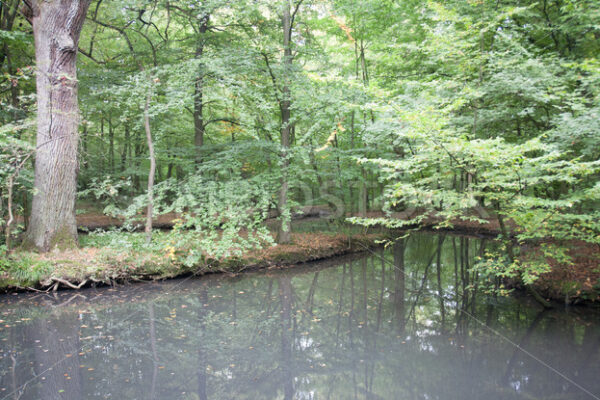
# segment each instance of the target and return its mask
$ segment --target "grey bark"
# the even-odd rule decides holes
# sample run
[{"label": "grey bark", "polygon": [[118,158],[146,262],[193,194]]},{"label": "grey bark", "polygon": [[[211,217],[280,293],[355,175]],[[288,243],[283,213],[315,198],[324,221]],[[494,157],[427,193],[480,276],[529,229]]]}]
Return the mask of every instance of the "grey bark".
[{"label": "grey bark", "polygon": [[77,94],[76,58],[79,38],[90,0],[68,1],[53,1],[31,0],[25,2],[24,13],[33,26],[37,69],[36,83],[37,87],[38,122],[37,131],[37,150],[35,164],[34,192],[30,224],[27,233],[26,245],[42,251],[48,251],[55,247],[72,247],[77,245],[77,230],[75,216],[76,184],[78,169],[78,160],[77,155],[79,114]]}]

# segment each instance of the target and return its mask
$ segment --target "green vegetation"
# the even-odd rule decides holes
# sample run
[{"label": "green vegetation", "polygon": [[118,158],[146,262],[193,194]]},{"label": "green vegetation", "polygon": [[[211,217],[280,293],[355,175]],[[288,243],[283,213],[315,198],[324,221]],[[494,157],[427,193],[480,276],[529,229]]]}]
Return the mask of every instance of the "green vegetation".
[{"label": "green vegetation", "polygon": [[[75,86],[70,93],[79,103],[80,120],[77,131],[63,135],[78,142],[78,160],[58,150],[46,151],[58,138],[52,138],[53,119],[64,116],[69,104],[48,105],[35,82],[37,61],[33,36],[43,21],[17,11],[25,2],[33,12],[58,6],[40,1],[7,0],[0,6],[0,186],[3,270],[22,270],[13,263],[26,256],[38,261],[46,258],[19,252],[19,240],[43,253],[74,244],[75,221],[68,205],[73,203],[68,172],[78,165],[77,194],[80,216],[107,214],[125,222],[117,232],[79,237],[80,246],[99,250],[93,257],[131,251],[127,257],[175,257],[172,266],[182,272],[206,263],[206,259],[241,258],[253,252],[295,242],[290,221],[299,210],[322,209],[341,226],[344,220],[364,226],[459,228],[487,227],[503,241],[499,249],[483,256],[474,268],[484,277],[517,279],[528,285],[555,269],[575,268],[579,278],[595,271],[600,240],[599,204],[600,136],[600,3],[591,0],[515,1],[268,0],[254,1],[130,0],[119,2],[83,1],[85,18],[78,45],[77,73],[54,71],[49,92]],[[168,232],[152,232],[160,215],[169,215],[174,229]],[[43,189],[52,181],[56,190]],[[131,233],[144,227],[146,234]]]},{"label": "green vegetation", "polygon": [[3,259],[0,268],[0,290],[12,288],[35,290],[54,290],[60,288],[80,288],[86,285],[110,284],[133,281],[160,280],[189,274],[200,275],[215,273],[237,273],[245,270],[298,264],[367,250],[374,247],[388,236],[382,233],[365,235],[361,234],[308,233],[292,234],[293,244],[280,245],[261,249],[254,248],[243,252],[232,250],[227,254],[217,256],[201,249],[196,243],[204,241],[192,233],[179,233],[175,230],[171,232],[157,232],[152,243],[147,243],[144,233],[110,232],[98,232],[83,236],[79,248],[43,254],[21,251]]}]

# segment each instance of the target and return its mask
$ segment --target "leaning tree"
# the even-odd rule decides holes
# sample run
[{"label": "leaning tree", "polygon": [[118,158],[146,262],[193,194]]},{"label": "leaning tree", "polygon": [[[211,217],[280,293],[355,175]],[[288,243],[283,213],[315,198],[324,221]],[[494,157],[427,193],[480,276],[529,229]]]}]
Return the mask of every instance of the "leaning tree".
[{"label": "leaning tree", "polygon": [[77,230],[75,216],[76,184],[78,169],[78,159],[77,155],[79,114],[77,95],[76,61],[80,34],[91,0],[25,0],[22,9],[23,13],[33,27],[37,73],[36,81],[37,89],[37,147],[36,145],[34,192],[31,214],[25,245],[44,252],[56,247],[63,248],[77,246]]}]

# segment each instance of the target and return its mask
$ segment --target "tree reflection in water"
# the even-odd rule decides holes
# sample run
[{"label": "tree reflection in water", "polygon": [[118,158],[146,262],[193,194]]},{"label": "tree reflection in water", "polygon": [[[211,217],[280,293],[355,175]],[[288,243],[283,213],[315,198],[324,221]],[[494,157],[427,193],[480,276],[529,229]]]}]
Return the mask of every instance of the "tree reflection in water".
[{"label": "tree reflection in water", "polygon": [[231,278],[219,276],[109,289],[89,290],[75,296],[67,292],[54,296],[3,296],[0,362],[0,398],[17,399],[78,399],[83,398],[180,399],[341,399],[527,399],[531,398],[586,399],[590,397],[477,322],[472,315],[595,393],[600,393],[600,326],[598,312],[590,309],[542,311],[524,300],[483,295],[477,274],[471,268],[475,259],[491,242],[447,235],[413,234],[378,252],[283,270],[252,273]]}]

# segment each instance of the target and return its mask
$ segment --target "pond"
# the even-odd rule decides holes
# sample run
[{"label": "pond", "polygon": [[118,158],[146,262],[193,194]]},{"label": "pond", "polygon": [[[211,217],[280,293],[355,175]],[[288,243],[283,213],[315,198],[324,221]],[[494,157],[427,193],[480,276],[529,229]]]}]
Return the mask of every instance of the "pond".
[{"label": "pond", "polygon": [[390,248],[287,269],[276,269],[231,276],[192,277],[164,282],[48,294],[21,294],[0,296],[0,399],[458,399],[593,399],[600,394],[600,313],[594,308],[574,308],[545,311],[525,298],[488,295],[469,268],[490,241],[457,236],[419,233],[398,241]]}]

